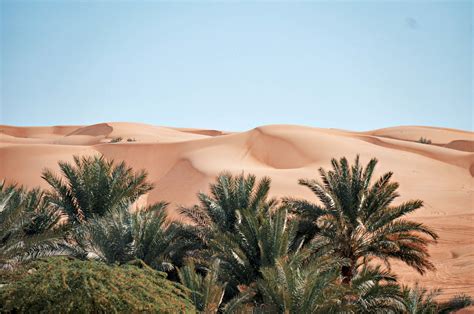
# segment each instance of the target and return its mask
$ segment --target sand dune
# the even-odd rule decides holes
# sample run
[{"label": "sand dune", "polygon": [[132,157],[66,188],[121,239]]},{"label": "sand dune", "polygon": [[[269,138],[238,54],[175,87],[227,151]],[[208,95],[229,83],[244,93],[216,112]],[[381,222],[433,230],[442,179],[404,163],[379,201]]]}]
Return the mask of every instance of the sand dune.
[{"label": "sand dune", "polygon": [[422,137],[430,140],[435,144],[446,144],[455,140],[474,140],[474,136],[472,132],[460,130],[445,128],[414,126],[405,126],[401,127],[394,127],[375,130],[364,133],[368,134],[383,137],[409,141],[418,141]]},{"label": "sand dune", "polygon": [[[57,170],[57,160],[71,160],[74,154],[102,154],[109,158],[124,160],[136,169],[146,169],[156,187],[147,197],[148,202],[163,200],[171,202],[170,214],[175,219],[180,219],[174,210],[177,205],[192,205],[196,200],[196,191],[206,191],[209,184],[220,171],[227,170],[237,173],[250,172],[260,176],[268,175],[272,178],[272,194],[276,196],[295,196],[314,200],[314,196],[306,189],[297,185],[297,179],[307,177],[316,177],[318,167],[329,167],[331,158],[344,156],[353,159],[358,153],[364,163],[374,156],[379,159],[377,174],[393,170],[395,180],[400,182],[401,202],[414,197],[425,200],[425,207],[411,217],[435,228],[441,236],[439,243],[430,250],[438,270],[422,277],[405,266],[396,263],[395,269],[404,281],[417,282],[432,288],[438,287],[444,289],[444,297],[463,292],[474,296],[474,170],[474,133],[459,130],[425,127],[400,127],[383,129],[367,132],[354,132],[286,125],[264,126],[244,132],[226,132],[214,130],[171,128],[132,123],[103,123],[89,126],[25,127],[0,126],[0,178],[30,186],[46,186],[40,177],[42,169],[46,167]],[[432,145],[417,143],[420,137],[431,139]],[[122,137],[121,142],[113,143],[109,141]]]}]

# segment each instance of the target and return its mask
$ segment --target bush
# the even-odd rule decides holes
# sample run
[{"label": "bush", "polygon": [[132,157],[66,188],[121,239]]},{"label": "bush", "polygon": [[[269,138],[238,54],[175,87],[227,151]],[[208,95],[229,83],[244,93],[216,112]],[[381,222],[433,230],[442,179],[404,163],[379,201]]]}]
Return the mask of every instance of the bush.
[{"label": "bush", "polygon": [[120,142],[124,139],[121,137],[114,137],[116,138],[112,138],[110,142],[111,143],[115,143]]},{"label": "bush", "polygon": [[127,138],[127,142],[134,142],[137,140],[134,138]]},{"label": "bush", "polygon": [[143,312],[178,313],[195,313],[195,308],[186,296],[187,291],[183,286],[165,279],[165,274],[153,270],[140,261],[136,261],[135,265],[111,266],[98,262],[84,261],[56,257],[31,263],[13,272],[3,272],[0,278],[2,285],[0,285],[0,312],[31,312],[68,313]]},{"label": "bush", "polygon": [[423,137],[421,137],[418,141],[419,143],[428,144],[432,144],[431,140]]}]

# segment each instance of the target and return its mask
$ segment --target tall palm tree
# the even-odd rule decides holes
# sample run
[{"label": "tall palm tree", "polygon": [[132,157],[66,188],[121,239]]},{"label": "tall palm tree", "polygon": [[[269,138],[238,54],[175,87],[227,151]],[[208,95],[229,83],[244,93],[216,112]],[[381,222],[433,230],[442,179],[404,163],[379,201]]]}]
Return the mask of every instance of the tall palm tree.
[{"label": "tall palm tree", "polygon": [[197,271],[195,263],[191,260],[190,260],[182,267],[178,270],[178,274],[181,284],[182,284],[189,289],[189,296],[196,308],[203,313],[217,313],[223,300],[226,284],[219,281],[219,266],[220,262],[218,259],[214,259],[214,261],[210,263],[210,267],[205,270],[205,275],[203,275]]},{"label": "tall palm tree", "polygon": [[161,202],[136,211],[132,214],[128,208],[120,207],[112,209],[103,216],[93,218],[76,229],[76,238],[79,245],[90,258],[95,258],[111,264],[116,263],[120,264],[139,259],[155,269],[163,271],[172,271],[176,265],[180,265],[187,251],[194,249],[194,241],[190,241],[179,225],[167,222],[165,210],[167,203]]},{"label": "tall palm tree", "polygon": [[44,256],[63,254],[70,249],[64,240],[62,227],[58,224],[61,218],[61,216],[59,212],[49,207],[44,200],[42,191],[35,189],[28,191],[21,187],[17,187],[13,185],[7,185],[2,181],[0,184],[0,268],[10,268],[21,262]]},{"label": "tall palm tree", "polygon": [[332,170],[319,169],[321,181],[303,179],[299,180],[300,184],[309,188],[317,196],[321,205],[295,199],[288,198],[282,201],[303,219],[312,223],[316,231],[311,231],[306,235],[319,244],[321,249],[329,248],[341,257],[350,261],[349,265],[342,267],[342,275],[346,284],[350,283],[361,263],[366,264],[372,258],[378,258],[382,260],[389,266],[389,258],[401,260],[422,274],[427,270],[434,270],[434,265],[430,262],[427,247],[430,242],[439,238],[435,232],[422,224],[408,220],[403,217],[422,207],[422,200],[411,200],[395,206],[391,204],[399,195],[397,191],[399,184],[391,181],[392,172],[385,173],[375,183],[371,184],[373,172],[377,163],[377,159],[372,159],[365,168],[361,167],[358,155],[351,167],[345,157],[338,160],[332,158]]},{"label": "tall palm tree", "polygon": [[135,172],[123,162],[115,164],[113,160],[108,161],[101,156],[87,157],[82,157],[74,156],[74,163],[58,162],[63,178],[57,176],[50,170],[45,170],[41,177],[48,182],[52,189],[48,196],[50,204],[67,214],[71,223],[79,223],[89,219],[95,215],[103,215],[112,209],[119,207],[127,207],[129,203],[136,201],[139,197],[152,189],[153,185],[147,182],[147,174],[143,171]]}]

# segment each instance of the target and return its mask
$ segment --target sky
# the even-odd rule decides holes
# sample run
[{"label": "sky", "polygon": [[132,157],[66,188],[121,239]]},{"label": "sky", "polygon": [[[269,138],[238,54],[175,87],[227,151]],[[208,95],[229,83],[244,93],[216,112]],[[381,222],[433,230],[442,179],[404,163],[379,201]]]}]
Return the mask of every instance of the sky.
[{"label": "sky", "polygon": [[81,1],[16,1],[0,0],[1,19],[0,64],[0,123],[21,126],[84,124],[118,121],[139,122],[165,126],[206,128],[239,131],[270,124],[293,124],[353,130],[365,130],[402,125],[423,125],[473,130],[473,1],[334,2],[231,2]]}]

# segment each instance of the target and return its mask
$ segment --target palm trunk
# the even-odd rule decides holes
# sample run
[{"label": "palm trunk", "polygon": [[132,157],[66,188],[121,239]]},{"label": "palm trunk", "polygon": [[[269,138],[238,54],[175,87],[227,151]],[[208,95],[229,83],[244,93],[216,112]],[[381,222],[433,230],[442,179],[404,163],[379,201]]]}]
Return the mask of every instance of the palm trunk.
[{"label": "palm trunk", "polygon": [[344,266],[342,266],[341,270],[342,278],[343,276],[342,283],[345,284],[350,284],[353,277],[354,277],[356,261],[352,258],[351,257],[350,265]]},{"label": "palm trunk", "polygon": [[350,284],[351,281],[353,276],[353,272],[351,266],[342,266],[341,273],[343,278],[342,281],[343,284]]}]

